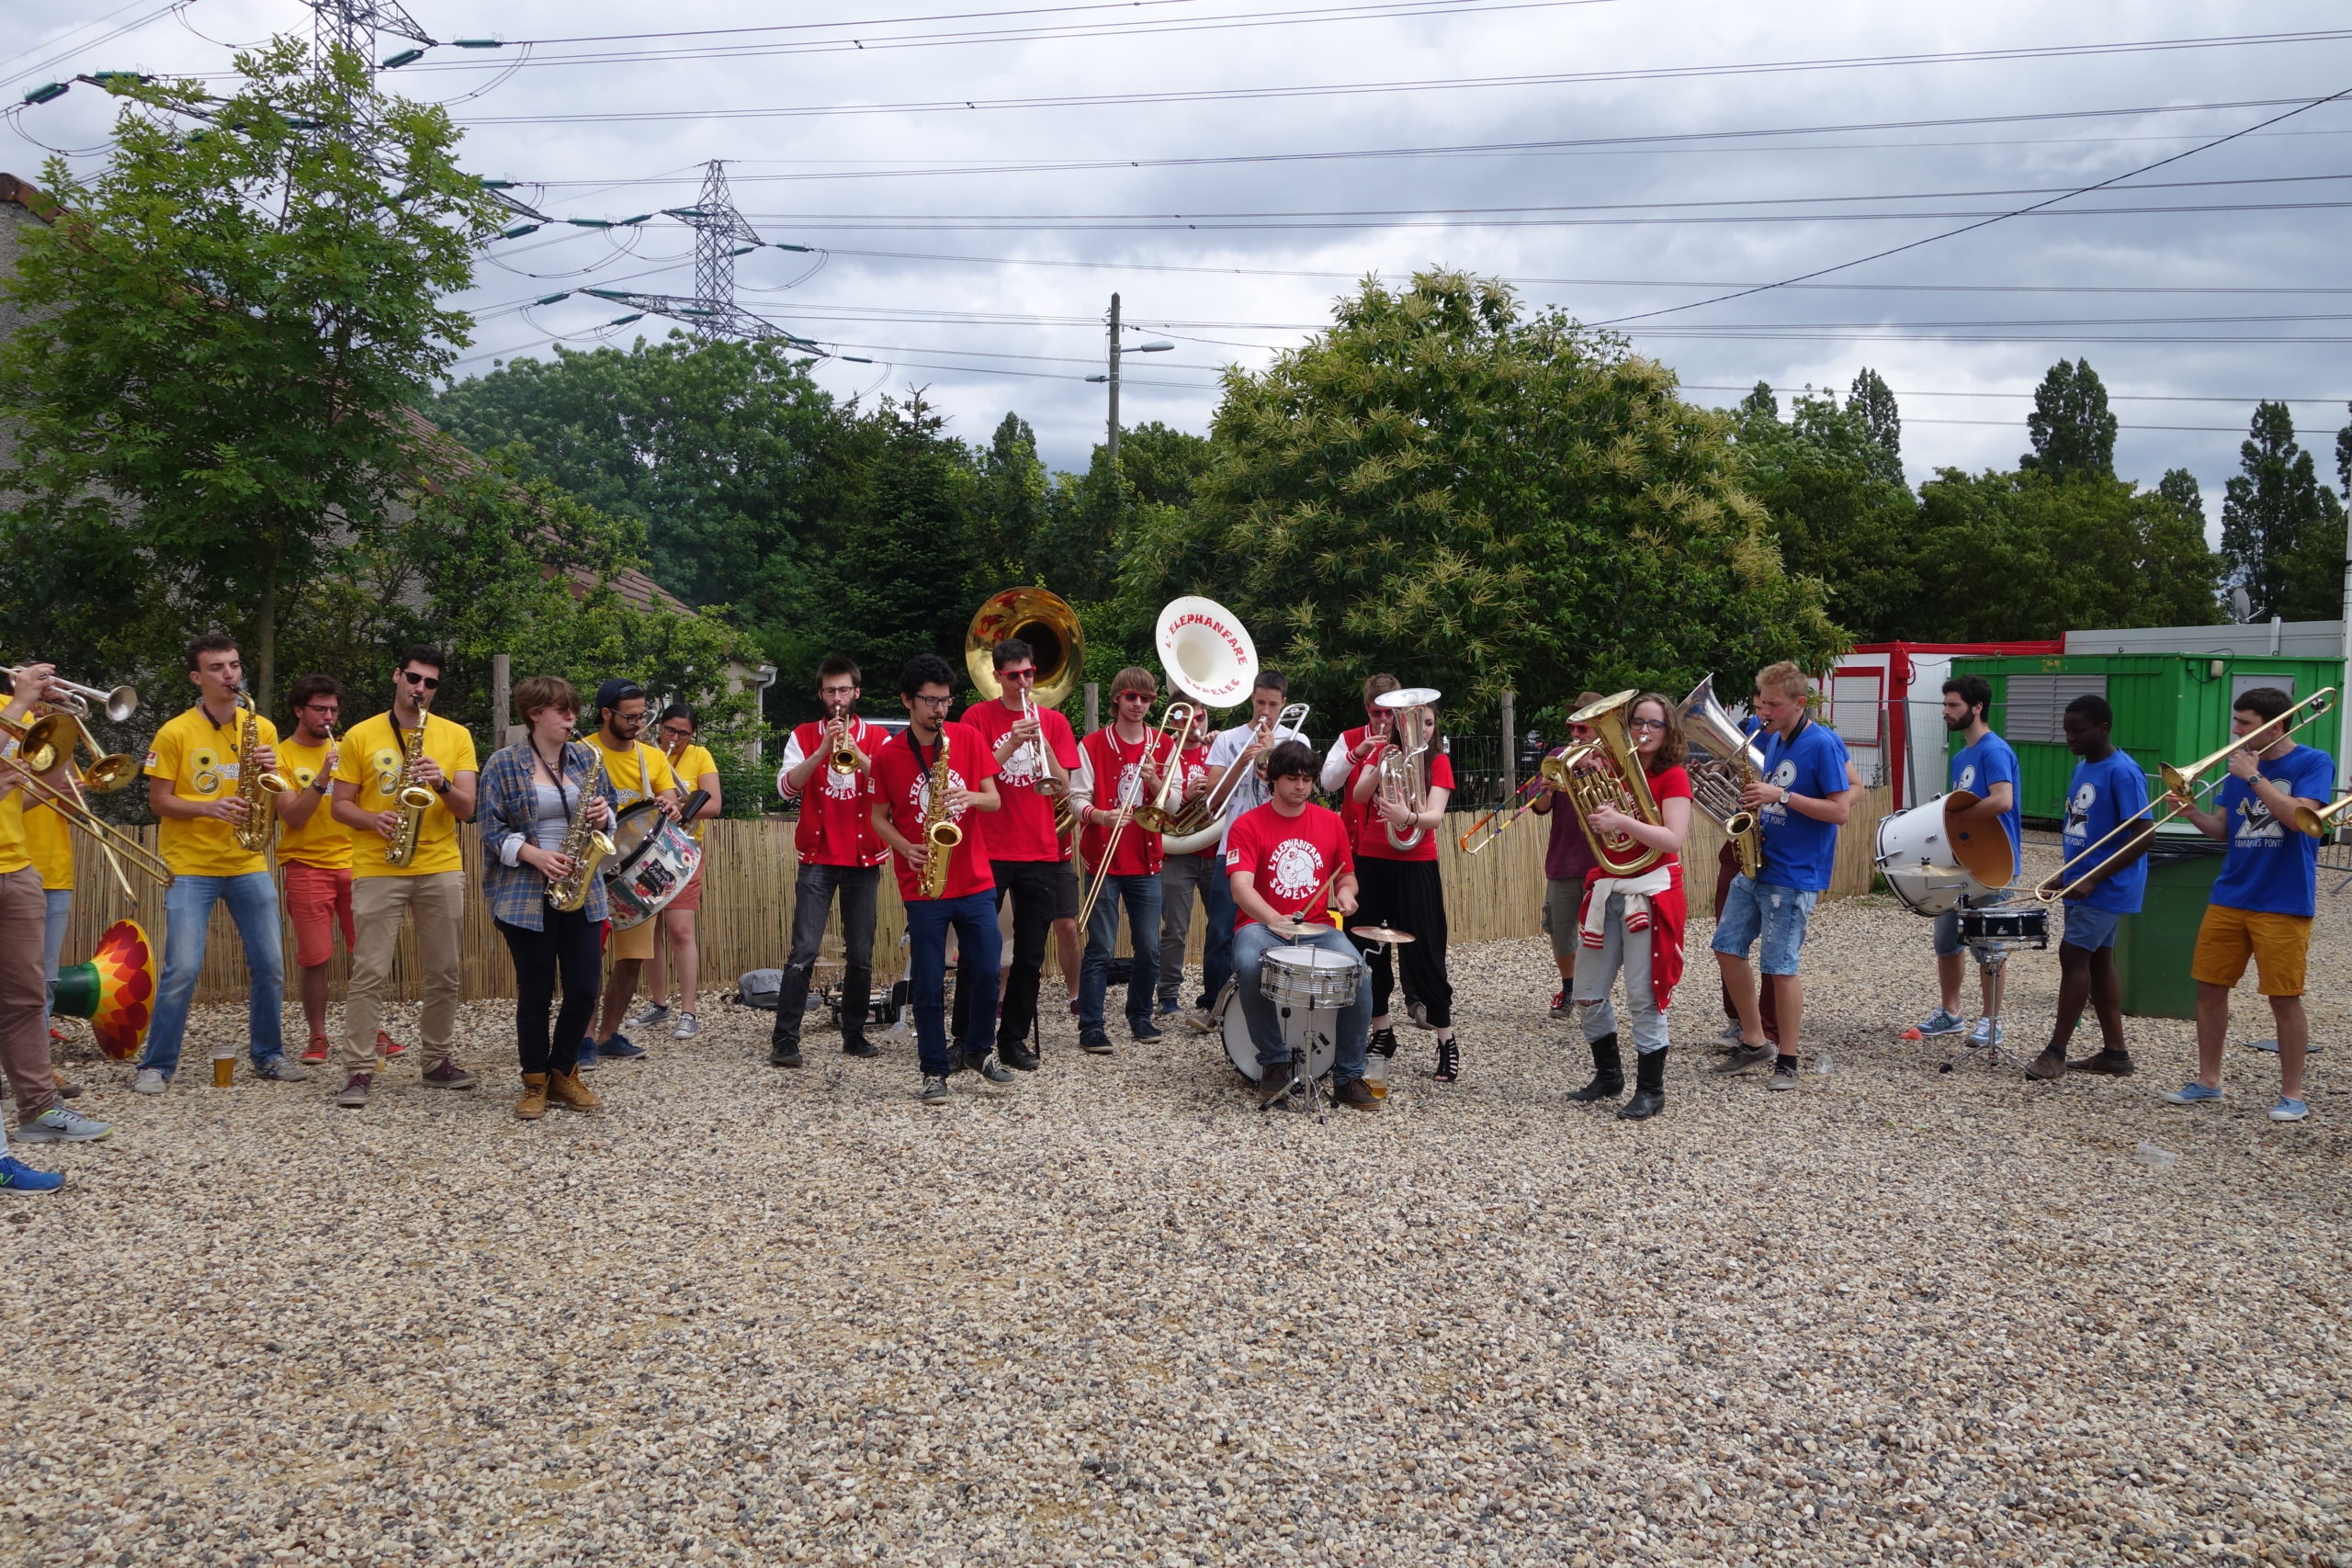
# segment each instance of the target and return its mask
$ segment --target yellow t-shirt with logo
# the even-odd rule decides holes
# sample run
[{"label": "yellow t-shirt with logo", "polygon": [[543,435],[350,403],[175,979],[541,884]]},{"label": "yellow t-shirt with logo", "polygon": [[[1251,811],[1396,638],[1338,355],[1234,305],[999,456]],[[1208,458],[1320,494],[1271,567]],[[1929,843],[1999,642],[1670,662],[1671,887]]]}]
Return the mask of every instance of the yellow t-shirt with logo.
[{"label": "yellow t-shirt with logo", "polygon": [[[199,703],[167,722],[157,733],[145,760],[144,775],[168,781],[175,795],[187,800],[206,801],[233,797],[239,788],[238,758],[243,714],[233,709],[227,723],[216,725]],[[163,818],[159,829],[159,852],[175,875],[233,877],[266,870],[263,854],[243,848],[231,823],[221,819]],[[267,716],[255,717],[257,741],[274,748],[277,733]],[[260,796],[266,810],[273,797]]]},{"label": "yellow t-shirt with logo", "polygon": [[[718,773],[715,760],[709,750],[698,744],[690,744],[683,749],[677,761],[672,764],[673,774],[682,796],[694,789],[701,776]],[[697,843],[702,840],[704,822],[697,820],[686,826]]]},{"label": "yellow t-shirt with logo", "polygon": [[655,746],[639,742],[617,750],[607,748],[600,730],[592,740],[615,793],[613,805],[616,814],[628,806],[678,787],[676,776],[664,754]]},{"label": "yellow t-shirt with logo", "polygon": [[36,803],[21,790],[12,799],[13,807],[20,815],[25,852],[40,875],[44,891],[70,891],[75,887],[74,829],[55,808]]},{"label": "yellow t-shirt with logo", "polygon": [[[17,790],[0,801],[0,875],[30,867],[32,863],[25,845],[21,808],[22,790]],[[13,754],[14,746],[12,741],[1,754]]]},{"label": "yellow t-shirt with logo", "polygon": [[301,791],[323,781],[329,784],[328,794],[321,797],[311,816],[298,828],[281,822],[276,854],[281,864],[292,863],[325,870],[349,870],[353,863],[352,830],[334,818],[331,779],[327,764],[329,754],[337,749],[330,740],[308,746],[291,739],[278,744],[279,770]]},{"label": "yellow t-shirt with logo", "polygon": [[[401,735],[386,712],[356,724],[340,741],[336,780],[357,785],[356,804],[371,814],[398,808],[394,796],[403,759]],[[354,833],[352,867],[356,878],[442,874],[462,870],[456,819],[446,799],[437,795],[420,823],[415,853],[408,866],[394,866],[383,858],[389,842],[372,831]],[[446,777],[479,771],[472,737],[462,726],[427,713],[422,754],[437,763]]]}]

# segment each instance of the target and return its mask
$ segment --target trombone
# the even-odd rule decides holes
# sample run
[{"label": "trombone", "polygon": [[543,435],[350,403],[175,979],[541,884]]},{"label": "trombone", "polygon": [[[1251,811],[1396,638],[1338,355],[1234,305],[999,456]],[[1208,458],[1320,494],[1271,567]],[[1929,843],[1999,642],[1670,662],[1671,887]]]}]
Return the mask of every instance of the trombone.
[{"label": "trombone", "polygon": [[45,779],[32,762],[20,756],[0,755],[0,767],[5,767],[32,804],[49,806],[68,824],[89,835],[102,852],[126,897],[135,897],[121,864],[122,856],[163,887],[170,887],[175,876],[160,856],[91,813],[69,771],[66,789],[61,789]]},{"label": "trombone", "polygon": [[[2134,816],[2070,858],[2032,890],[2037,900],[2046,905],[2075,896],[2088,883],[2114,867],[2136,848],[2142,829],[2152,833],[2188,814],[2197,797],[2218,787],[2222,780],[2205,781],[2202,775],[2225,763],[2233,753],[2250,747],[2259,750],[2288,737],[2332,711],[2339,690],[2328,686],[2300,701],[2212,753],[2184,767],[2160,763],[2159,773],[2166,794],[2188,803],[2156,817]],[[2339,802],[2316,813],[2305,808],[2299,816],[2295,826],[2316,836],[2347,803]],[[2132,836],[2076,875],[2070,871],[2129,830]],[[2266,739],[2264,733],[2282,725],[2287,727]],[[2305,828],[2302,817],[2312,817],[2314,826]],[[2304,708],[2312,710],[2295,717]]]},{"label": "trombone", "polygon": [[1081,933],[1088,930],[1091,914],[1108,879],[1124,830],[1133,822],[1149,831],[1166,831],[1165,827],[1151,827],[1150,822],[1172,824],[1174,818],[1164,810],[1170,780],[1177,773],[1183,740],[1196,710],[1193,704],[1180,701],[1170,703],[1157,728],[1148,732],[1138,767],[1136,794],[1141,794],[1141,768],[1148,766],[1161,739],[1169,742],[1167,756],[1160,769],[1161,782],[1149,804],[1127,796],[1124,778],[1112,780],[1111,790],[1120,796],[1118,811],[1100,857],[1091,885],[1088,888],[1076,921]]},{"label": "trombone", "polygon": [[2308,807],[2299,807],[2293,824],[2298,830],[2315,839],[2324,839],[2352,809],[2352,793],[2348,793],[2328,805],[2315,809]]},{"label": "trombone", "polygon": [[1544,795],[1537,793],[1522,802],[1518,798],[1549,783],[1566,787],[1573,752],[1583,756],[1578,747],[1589,747],[1590,742],[1578,742],[1560,747],[1544,756],[1535,773],[1520,785],[1505,804],[1485,815],[1456,840],[1461,853],[1476,855],[1542,802]]}]

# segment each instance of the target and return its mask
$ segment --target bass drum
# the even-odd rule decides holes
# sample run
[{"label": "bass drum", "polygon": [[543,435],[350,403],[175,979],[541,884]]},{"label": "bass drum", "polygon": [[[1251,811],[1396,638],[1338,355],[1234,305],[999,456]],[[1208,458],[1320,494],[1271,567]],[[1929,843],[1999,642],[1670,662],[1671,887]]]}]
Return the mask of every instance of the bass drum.
[{"label": "bass drum", "polygon": [[686,889],[702,864],[702,850],[689,833],[662,812],[656,801],[637,802],[620,810],[610,834],[616,850],[603,872],[613,929],[628,930],[658,914]]},{"label": "bass drum", "polygon": [[1958,907],[1963,898],[1974,904],[1999,899],[2014,876],[2015,862],[2005,828],[1998,822],[1959,826],[1949,821],[1950,813],[1979,804],[1981,796],[1957,790],[1883,819],[1877,829],[1875,864],[1899,899],[1917,914],[1936,917]]},{"label": "bass drum", "polygon": [[[1254,1085],[1262,1075],[1243,1009],[1238,1003],[1237,984],[1229,978],[1214,1005],[1212,1016],[1222,1035],[1228,1059],[1242,1077]],[[1307,1078],[1318,1079],[1330,1071],[1336,1060],[1335,1014],[1318,1013],[1325,1025],[1310,1046],[1307,1038],[1307,1015],[1302,1008],[1282,1021],[1283,1043],[1289,1047],[1294,1062],[1305,1058]]]}]

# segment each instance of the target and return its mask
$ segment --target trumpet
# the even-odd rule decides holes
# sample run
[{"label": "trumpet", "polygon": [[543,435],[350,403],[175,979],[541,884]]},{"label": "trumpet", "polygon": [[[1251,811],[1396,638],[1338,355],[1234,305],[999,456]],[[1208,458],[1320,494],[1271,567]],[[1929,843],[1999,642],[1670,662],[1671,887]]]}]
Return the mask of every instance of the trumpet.
[{"label": "trumpet", "polygon": [[[2188,814],[2197,797],[2219,787],[2220,779],[2206,783],[2202,776],[2225,762],[2233,752],[2251,748],[2259,750],[2316,721],[2333,709],[2339,689],[2328,686],[2300,701],[2204,758],[2182,767],[2160,763],[2160,775],[2166,794],[2180,797],[2185,804],[2156,817],[2133,817],[2066,860],[2057,871],[2036,886],[2032,893],[2040,903],[2050,904],[2075,897],[2089,883],[2109,872],[2137,848],[2141,831],[2153,832]],[[2305,808],[2296,821],[2297,828],[2316,837],[2346,806],[2341,801],[2316,813]],[[2119,847],[2106,852],[2110,841],[2128,831],[2132,836]],[[2304,827],[2302,817],[2312,817],[2315,827]],[[2076,872],[2076,866],[2090,861],[2089,869]],[[2095,863],[2090,857],[2106,851]]]},{"label": "trumpet", "polygon": [[[1035,750],[1037,758],[1035,791],[1053,804],[1055,830],[1057,840],[1069,840],[1079,826],[1067,783],[1055,774],[1048,753],[1041,741],[1023,744],[1023,750]],[[1039,711],[1030,694],[1023,694],[1023,722],[1036,722]]]},{"label": "trumpet", "polygon": [[829,767],[831,772],[842,774],[854,773],[860,770],[859,754],[854,745],[848,738],[846,728],[848,713],[846,705],[829,705],[828,723],[831,728],[831,742],[829,748]]},{"label": "trumpet", "polygon": [[[121,723],[133,716],[140,703],[136,689],[125,684],[107,692],[51,676],[49,683],[57,694],[46,699],[61,710],[79,717],[87,717],[94,705],[112,722]],[[6,675],[13,683],[26,667],[0,666],[0,675]]]}]

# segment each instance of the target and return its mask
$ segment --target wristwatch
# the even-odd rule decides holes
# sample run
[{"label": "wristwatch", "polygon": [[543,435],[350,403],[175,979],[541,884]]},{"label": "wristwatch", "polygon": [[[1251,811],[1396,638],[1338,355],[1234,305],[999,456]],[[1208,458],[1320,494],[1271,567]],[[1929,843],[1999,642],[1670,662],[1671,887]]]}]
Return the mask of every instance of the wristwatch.
[{"label": "wristwatch", "polygon": [[446,796],[449,788],[449,781],[445,778],[435,782],[432,787],[437,795]]},{"label": "wristwatch", "polygon": [[1792,792],[1786,786],[1782,786],[1778,804],[1783,807],[1787,806],[1792,796]]}]

